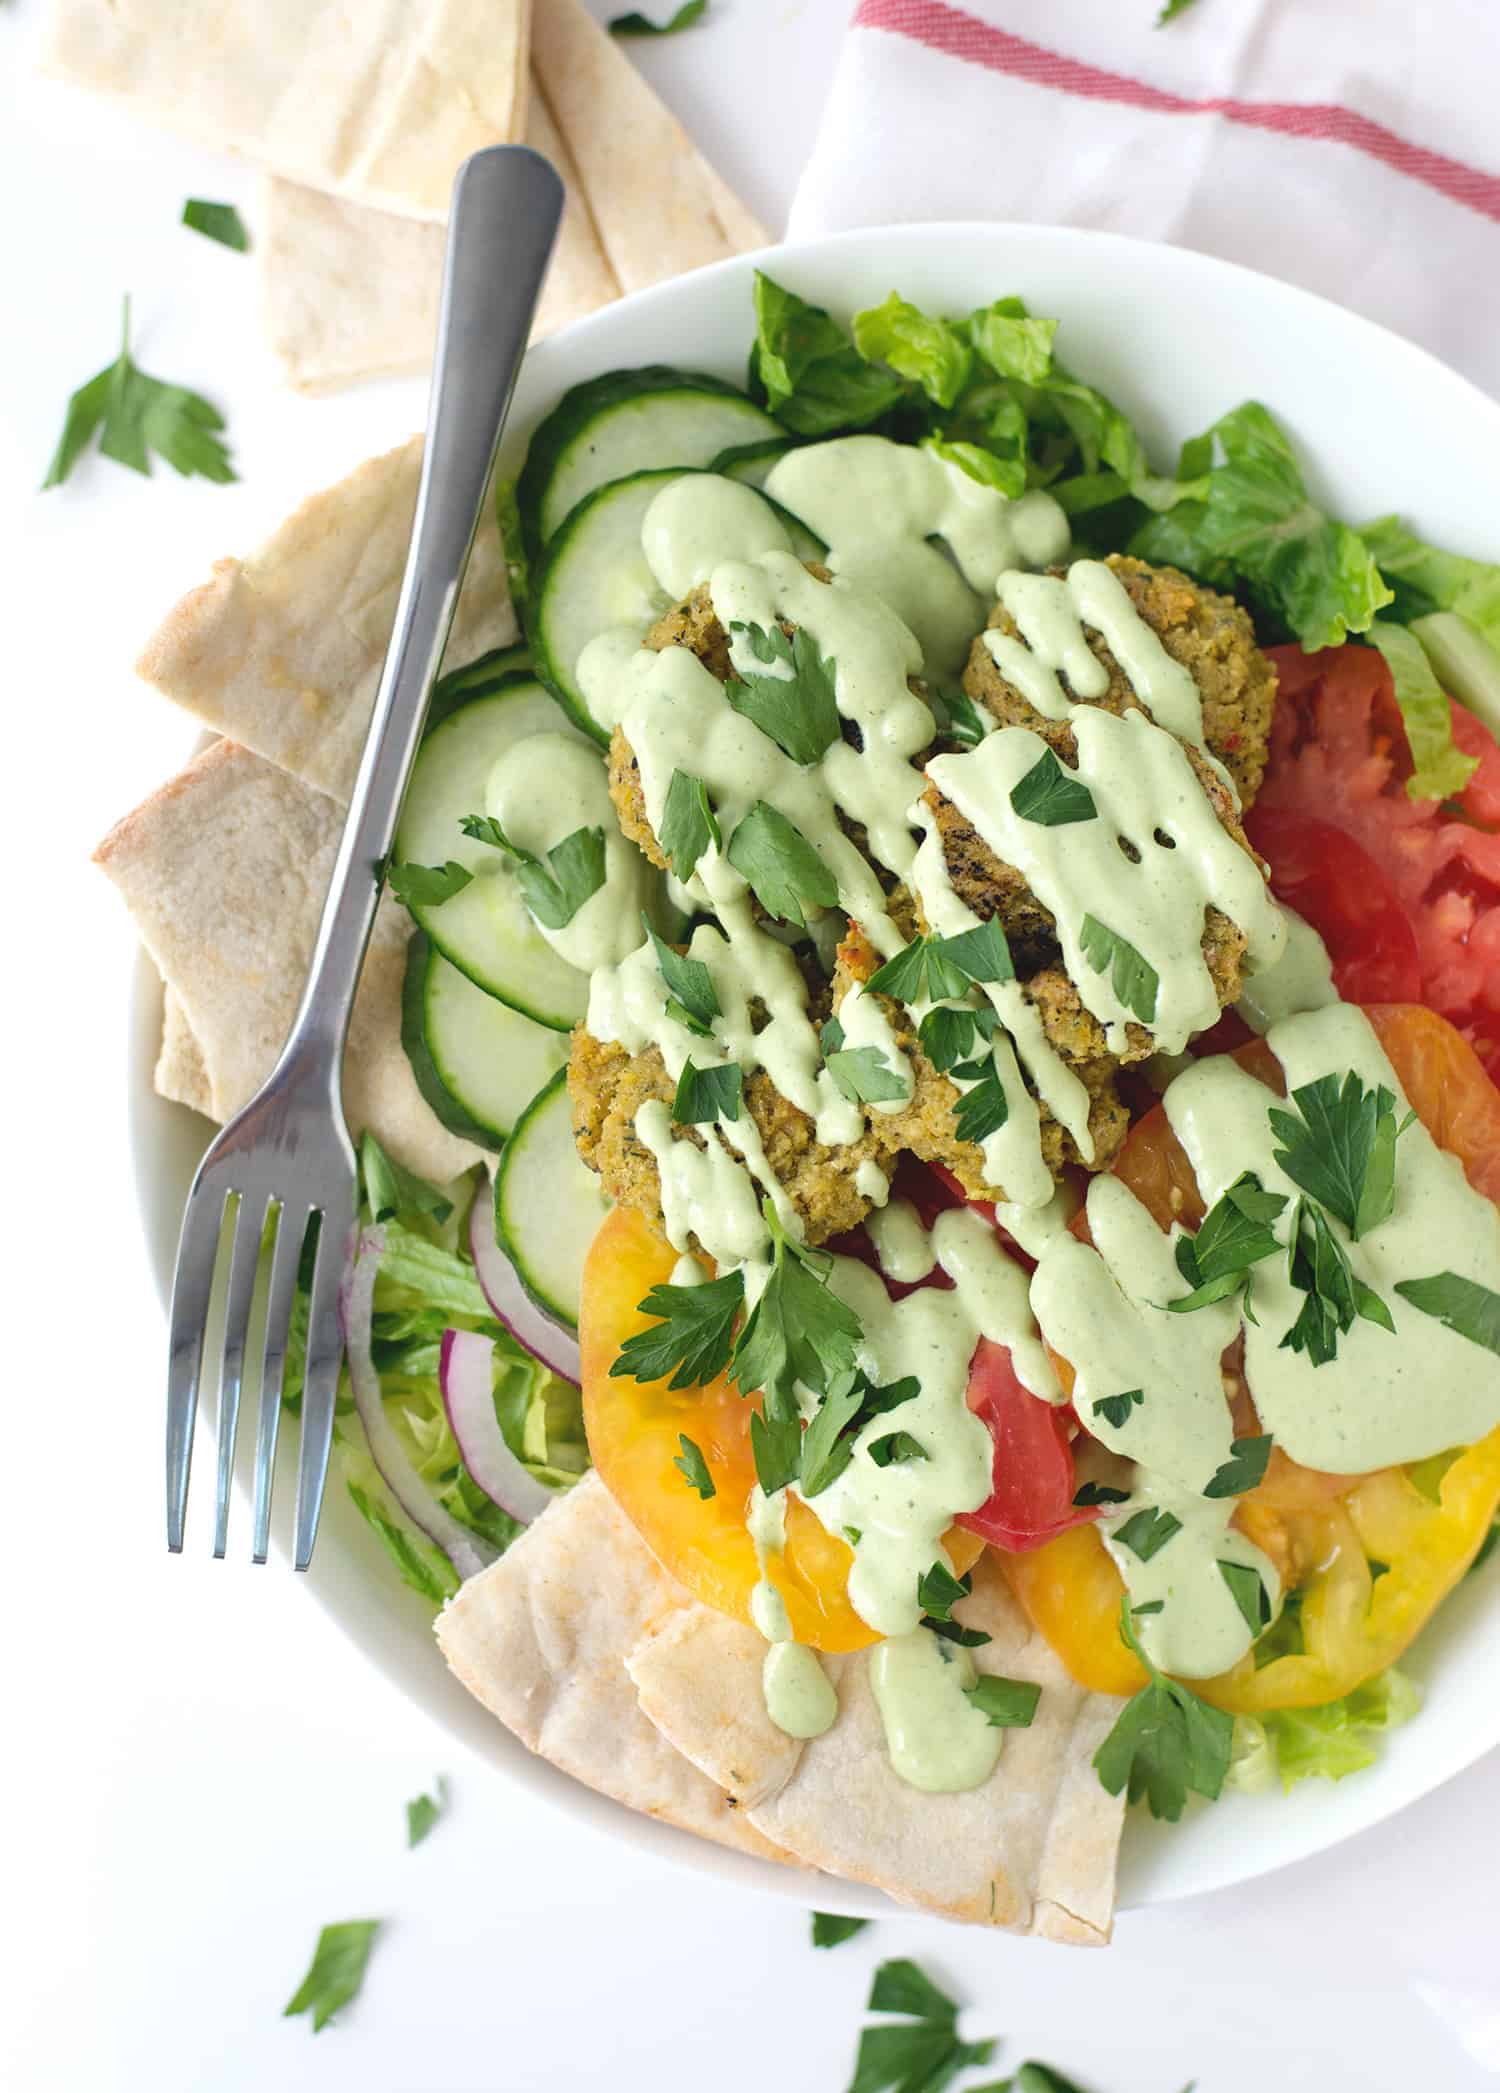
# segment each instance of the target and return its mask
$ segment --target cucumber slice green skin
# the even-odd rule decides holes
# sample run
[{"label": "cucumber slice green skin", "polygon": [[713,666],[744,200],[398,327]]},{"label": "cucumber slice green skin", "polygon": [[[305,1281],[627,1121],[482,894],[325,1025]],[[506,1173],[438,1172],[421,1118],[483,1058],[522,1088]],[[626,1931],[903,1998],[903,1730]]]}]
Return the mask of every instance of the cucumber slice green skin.
[{"label": "cucumber slice green skin", "polygon": [[578,1322],[583,1262],[609,1204],[595,1175],[578,1157],[572,1130],[572,1108],[563,1068],[544,1085],[516,1122],[494,1178],[496,1236],[528,1294],[543,1311],[576,1332]]},{"label": "cucumber slice green skin", "polygon": [[424,733],[432,730],[461,705],[473,698],[493,694],[513,681],[533,679],[533,662],[530,647],[522,642],[509,647],[493,649],[461,668],[444,673],[434,687],[424,727]]},{"label": "cucumber slice green skin", "polygon": [[582,499],[602,485],[641,470],[672,465],[703,467],[729,445],[777,439],[785,432],[737,388],[711,375],[654,365],[612,372],[571,389],[534,431],[515,493],[523,540],[534,565],[537,554]]},{"label": "cucumber slice green skin", "polygon": [[409,942],[402,997],[402,1041],[420,1091],[442,1124],[457,1136],[496,1152],[502,1149],[522,1109],[542,1083],[565,1064],[568,1050],[564,1035],[541,1026],[480,990],[438,952],[420,929]]},{"label": "cucumber slice green skin", "polygon": [[465,837],[459,824],[465,815],[481,811],[486,778],[495,759],[518,738],[564,726],[553,699],[534,678],[511,674],[461,698],[423,734],[392,853],[398,861],[439,865],[453,859],[475,874],[470,883],[444,903],[412,906],[411,913],[436,949],[484,992],[545,1027],[565,1032],[584,1014],[588,977],[562,960],[535,928],[507,862],[492,847]]},{"label": "cucumber slice green skin", "polygon": [[648,565],[641,544],[641,528],[646,511],[661,488],[681,476],[684,468],[672,466],[632,474],[593,491],[571,512],[548,546],[534,586],[531,637],[537,672],[575,726],[606,747],[610,731],[593,719],[574,673],[583,646],[600,632],[616,624],[638,623],[643,634],[670,605]]},{"label": "cucumber slice green skin", "polygon": [[785,434],[767,440],[731,446],[709,461],[708,470],[753,487],[758,492],[764,493],[764,482],[776,464],[790,451],[800,446],[802,439]]}]

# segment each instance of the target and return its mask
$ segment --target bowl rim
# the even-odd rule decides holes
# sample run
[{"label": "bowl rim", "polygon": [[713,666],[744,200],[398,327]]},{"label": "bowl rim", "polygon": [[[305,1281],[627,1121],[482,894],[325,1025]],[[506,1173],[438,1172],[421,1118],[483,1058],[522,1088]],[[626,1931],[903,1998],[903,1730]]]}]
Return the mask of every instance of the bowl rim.
[{"label": "bowl rim", "polygon": [[[539,370],[542,393],[534,412],[514,416],[499,452],[502,473],[540,414],[575,377],[550,375],[617,331],[623,315],[646,316],[682,301],[710,299],[721,282],[747,282],[753,269],[774,263],[806,276],[840,260],[928,243],[1003,243],[1007,266],[1023,269],[1028,250],[1056,259],[1100,257],[1148,268],[1203,292],[1219,283],[1327,336],[1385,356],[1411,384],[1434,389],[1456,410],[1487,424],[1500,460],[1500,405],[1430,351],[1331,299],[1222,257],[1106,231],[989,220],[946,219],[851,229],[819,238],[776,243],[630,295],[564,329],[530,351],[522,380]],[[758,1891],[854,1916],[879,1916],[904,1909],[879,1890],[832,1876],[751,1857],[651,1818],[594,1791],[532,1754],[448,1677],[444,1694],[417,1682],[378,1627],[408,1595],[358,1571],[364,1592],[379,1594],[379,1605],[361,1604],[361,1592],[326,1545],[305,1579],[309,1594],[392,1685],[486,1759],[555,1808],[652,1853]],[[139,947],[127,1008],[127,1112],[132,1188],[156,1291],[165,1311],[169,1301],[176,1231],[165,1209],[173,1205],[164,1150],[206,1145],[213,1123],[154,1092],[153,1070],[160,1039],[163,986],[152,959]],[[1394,1816],[1500,1744],[1500,1723],[1494,1736],[1461,1736],[1451,1724],[1444,1748],[1426,1750],[1421,1767],[1377,1784],[1368,1804],[1339,1810],[1336,1827],[1270,1859],[1233,1860],[1198,1868],[1190,1882],[1154,1881],[1151,1867],[1118,1905],[1122,1911],[1242,1884],[1329,1848]],[[383,1563],[353,1511],[342,1521],[339,1492],[330,1490],[323,1521],[356,1558]],[[285,1512],[291,1493],[284,1475],[278,1481],[277,1506]],[[273,1522],[273,1553],[289,1554],[278,1522]],[[188,756],[216,737],[198,734]],[[1460,1596],[1445,1601],[1444,1622]],[[1317,459],[1307,461],[1316,486]]]}]

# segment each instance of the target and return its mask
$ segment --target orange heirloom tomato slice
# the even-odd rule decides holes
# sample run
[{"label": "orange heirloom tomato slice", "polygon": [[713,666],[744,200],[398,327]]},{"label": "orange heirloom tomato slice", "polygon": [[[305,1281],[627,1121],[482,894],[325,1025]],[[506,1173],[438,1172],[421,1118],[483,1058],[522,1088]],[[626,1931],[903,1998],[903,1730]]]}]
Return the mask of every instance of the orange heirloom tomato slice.
[{"label": "orange heirloom tomato slice", "polygon": [[[1436,1504],[1399,1468],[1339,1478],[1300,1468],[1275,1449],[1264,1483],[1242,1499],[1236,1521],[1276,1558],[1312,1568],[1301,1584],[1304,1651],[1255,1668],[1252,1652],[1219,1679],[1193,1682],[1197,1693],[1233,1713],[1326,1704],[1397,1661],[1474,1558],[1500,1507],[1499,1429],[1460,1454],[1444,1474]],[[1100,1691],[1131,1694],[1147,1682],[1145,1672],[1118,1635],[1123,1584],[1095,1529],[1083,1526],[1025,1556],[1001,1556],[1006,1576],[1025,1611],[1081,1684]],[[1469,1043],[1444,1019],[1420,1005],[1379,1005],[1366,1012],[1412,1106],[1439,1144],[1457,1156],[1476,1190],[1500,1200],[1500,1095]],[[1195,1227],[1204,1212],[1187,1159],[1159,1106],[1137,1123],[1113,1167],[1164,1227],[1174,1218]],[[1281,1089],[1279,1066],[1259,1040],[1235,1053],[1242,1066]],[[1389,1565],[1377,1580],[1371,1577],[1371,1560]]]},{"label": "orange heirloom tomato slice", "polygon": [[[584,1270],[579,1334],[584,1417],[591,1456],[607,1487],[660,1562],[700,1601],[747,1623],[759,1570],[746,1522],[748,1500],[756,1479],[748,1426],[760,1397],[745,1398],[727,1379],[674,1391],[663,1381],[647,1383],[609,1374],[625,1340],[652,1322],[638,1307],[653,1285],[670,1283],[675,1257],[639,1212],[621,1207],[608,1214],[589,1251]],[[846,1590],[853,1554],[843,1539],[828,1532],[808,1505],[788,1494],[785,1551],[770,1558],[767,1573],[785,1601],[795,1639],[827,1652],[855,1651],[880,1639],[851,1607]],[[681,1433],[699,1445],[716,1486],[715,1496],[703,1501],[675,1466]],[[979,1538],[954,1527],[944,1543],[958,1575],[970,1568],[984,1547]]]}]

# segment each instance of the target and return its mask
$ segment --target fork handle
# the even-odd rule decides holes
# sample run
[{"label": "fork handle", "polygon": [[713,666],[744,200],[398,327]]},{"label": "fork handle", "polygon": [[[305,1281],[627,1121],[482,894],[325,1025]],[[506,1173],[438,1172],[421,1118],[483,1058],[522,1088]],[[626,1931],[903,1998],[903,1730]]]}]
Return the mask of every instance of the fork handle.
[{"label": "fork handle", "polygon": [[327,1075],[336,1109],[341,1104],[341,1059],[353,1002],[403,799],[513,390],[561,216],[564,188],[551,164],[525,146],[501,146],[476,153],[460,168],[453,192],[428,426],[411,540],[392,633],[302,1000],[279,1065]]}]

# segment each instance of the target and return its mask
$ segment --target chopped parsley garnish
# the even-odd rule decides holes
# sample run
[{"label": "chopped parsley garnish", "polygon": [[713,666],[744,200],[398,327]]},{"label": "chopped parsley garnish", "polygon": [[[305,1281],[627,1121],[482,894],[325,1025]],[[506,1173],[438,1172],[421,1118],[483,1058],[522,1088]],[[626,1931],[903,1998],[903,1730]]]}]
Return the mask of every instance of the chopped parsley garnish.
[{"label": "chopped parsley garnish", "polygon": [[1033,1682],[1019,1681],[996,1675],[984,1675],[977,1679],[974,1685],[963,1689],[967,1698],[992,1726],[1003,1728],[1026,1728],[1032,1725],[1041,1694],[1041,1686]]},{"label": "chopped parsley garnish", "polygon": [[724,694],[730,705],[772,739],[793,762],[803,765],[817,764],[840,735],[840,720],[835,693],[836,663],[820,654],[812,634],[800,628],[789,637],[778,625],[768,629],[732,621],[729,632],[741,637],[756,659],[778,673],[741,675],[724,685]]},{"label": "chopped parsley garnish", "polygon": [[710,846],[722,851],[722,833],[704,784],[699,778],[675,769],[667,791],[658,839],[677,879],[684,882],[692,877],[698,862]]},{"label": "chopped parsley garnish", "polygon": [[919,1043],[934,1067],[944,1072],[950,1071],[961,1061],[975,1053],[980,1038],[992,1039],[997,1022],[993,1011],[946,1003],[936,1005],[927,1012],[918,1026]]},{"label": "chopped parsley garnish", "polygon": [[[639,11],[631,11],[610,19],[607,25],[610,34],[622,37],[654,37],[671,36],[699,22],[706,12],[708,0],[682,0],[682,4],[666,21],[658,23]],[[1190,0],[1171,0],[1171,4],[1177,7],[1190,4]]]},{"label": "chopped parsley garnish", "polygon": [[966,995],[970,984],[1012,979],[1014,968],[1002,927],[993,921],[951,937],[918,937],[876,970],[865,985],[869,990],[890,995],[903,1003],[955,1001]]},{"label": "chopped parsley garnish", "polygon": [[1135,1634],[1128,1600],[1121,1600],[1120,1635],[1148,1672],[1149,1682],[1127,1704],[1092,1761],[1104,1788],[1113,1795],[1125,1790],[1130,1803],[1144,1797],[1153,1816],[1175,1822],[1180,1817],[1189,1791],[1215,1800],[1221,1792],[1230,1763],[1234,1718],[1207,1703],[1179,1682],[1161,1674],[1146,1655]]},{"label": "chopped parsley garnish", "polygon": [[1333,1362],[1340,1337],[1346,1334],[1360,1317],[1393,1332],[1395,1326],[1385,1302],[1354,1273],[1346,1250],[1335,1234],[1323,1209],[1307,1199],[1300,1199],[1294,1217],[1289,1275],[1292,1284],[1307,1296],[1295,1320],[1281,1340],[1281,1347],[1306,1352],[1315,1367]]},{"label": "chopped parsley garnish", "polygon": [[1244,1172],[1224,1193],[1209,1211],[1196,1235],[1184,1233],[1177,1238],[1174,1252],[1178,1267],[1191,1291],[1164,1304],[1171,1312],[1189,1312],[1237,1293],[1249,1281],[1251,1265],[1278,1253],[1282,1247],[1271,1225],[1288,1203],[1285,1196],[1264,1191],[1254,1173]]},{"label": "chopped parsley garnish", "polygon": [[977,746],[996,723],[993,719],[982,715],[974,703],[961,688],[940,689],[929,687],[927,702],[934,715],[939,733],[947,739],[967,749]]},{"label": "chopped parsley garnish", "polygon": [[1132,1408],[1139,1406],[1144,1402],[1143,1390],[1137,1388],[1097,1400],[1091,1406],[1094,1415],[1101,1417],[1115,1429],[1122,1429],[1128,1421]]},{"label": "chopped parsley garnish", "polygon": [[843,1472],[852,1457],[856,1435],[865,1423],[914,1398],[921,1390],[917,1378],[908,1376],[886,1386],[873,1386],[857,1368],[833,1382],[808,1427],[802,1443],[801,1494],[807,1499],[821,1493]]},{"label": "chopped parsley garnish", "polygon": [[910,1081],[898,1070],[892,1068],[885,1053],[874,1045],[853,1049],[839,1047],[828,1051],[825,1026],[825,1063],[838,1090],[850,1102],[865,1103],[905,1099],[910,1093]]},{"label": "chopped parsley garnish", "polygon": [[929,1458],[926,1448],[912,1435],[904,1431],[897,1431],[871,1442],[868,1451],[873,1464],[883,1469],[895,1463],[918,1460],[925,1461]]},{"label": "chopped parsley garnish", "polygon": [[869,2000],[869,2011],[905,2017],[865,2026],[861,2033],[854,2073],[846,2093],[942,2093],[963,2070],[987,2063],[994,2053],[994,2041],[964,2042],[957,2033],[958,2006],[913,1963],[905,1959],[886,1962],[877,1970]]},{"label": "chopped parsley garnish", "polygon": [[1081,1485],[1072,1498],[1072,1504],[1078,1508],[1103,1507],[1127,1501],[1130,1492],[1111,1486],[1098,1484],[1090,1481]]},{"label": "chopped parsley garnish", "polygon": [[541,856],[513,842],[493,816],[469,815],[459,823],[465,835],[502,851],[516,862],[517,878],[530,913],[545,928],[558,930],[570,923],[584,903],[605,884],[606,872],[605,836],[602,826],[576,829]]},{"label": "chopped parsley garnish", "polygon": [[1202,1492],[1205,1497],[1218,1499],[1241,1495],[1256,1487],[1264,1478],[1272,1446],[1272,1434],[1232,1439],[1230,1459],[1221,1464]]},{"label": "chopped parsley garnish", "polygon": [[722,1014],[709,968],[703,962],[677,951],[660,939],[644,915],[642,920],[654,950],[659,970],[669,993],[667,1012],[701,1036],[709,1037],[713,1019]]},{"label": "chopped parsley garnish", "polygon": [[409,1849],[421,1844],[429,1835],[448,1808],[450,1800],[450,1786],[446,1775],[438,1775],[434,1783],[434,1792],[421,1794],[406,1803],[407,1843]]},{"label": "chopped parsley garnish", "polygon": [[390,863],[385,872],[386,883],[396,899],[409,908],[439,906],[469,885],[474,875],[464,866],[451,860],[438,868],[407,863]]},{"label": "chopped parsley garnish", "polygon": [[117,359],[75,391],[69,399],[62,434],[42,485],[43,491],[64,483],[97,431],[100,454],[149,477],[152,455],[161,456],[183,477],[200,476],[221,485],[236,479],[220,435],[225,419],[209,401],[186,388],[150,377],[134,363],[129,349],[130,299],[124,298],[121,349]]},{"label": "chopped parsley garnish", "polygon": [[1115,1531],[1114,1538],[1131,1549],[1140,1561],[1149,1562],[1181,1529],[1181,1521],[1172,1513],[1160,1508],[1149,1507],[1136,1512]]},{"label": "chopped parsley garnish", "polygon": [[1251,1565],[1218,1559],[1217,1567],[1252,1635],[1257,1637],[1270,1620],[1270,1603],[1261,1574]]},{"label": "chopped parsley garnish", "polygon": [[376,1920],[338,1922],[321,1929],[309,1970],[284,2012],[284,2018],[310,2011],[315,2035],[330,2019],[358,1996],[364,1982],[368,1960],[381,1922]]},{"label": "chopped parsley garnish", "polygon": [[1011,791],[1011,806],[1018,816],[1046,827],[1069,825],[1097,818],[1097,807],[1089,788],[1073,771],[1062,764],[1050,746]]},{"label": "chopped parsley garnish", "polygon": [[716,1495],[716,1486],[701,1449],[687,1435],[679,1433],[679,1454],[673,1458],[673,1465],[682,1475],[689,1486],[696,1491],[701,1500],[708,1501]]},{"label": "chopped parsley garnish", "polygon": [[873,1921],[814,1911],[811,1915],[811,1941],[814,1948],[824,1949],[836,1947],[864,1930]]},{"label": "chopped parsley garnish", "polygon": [[773,1394],[790,1401],[794,1381],[820,1395],[855,1372],[854,1351],[862,1333],[857,1316],[827,1285],[832,1258],[788,1238],[773,1205],[767,1200],[762,1209],[774,1243],[773,1269],[733,1351],[732,1375],[743,1392],[765,1391],[769,1402]]},{"label": "chopped parsley garnish", "polygon": [[740,1066],[733,1062],[698,1069],[689,1057],[683,1066],[672,1105],[672,1118],[679,1125],[707,1124],[720,1120],[737,1121],[740,1115],[743,1075]]},{"label": "chopped parsley garnish", "polygon": [[727,848],[728,862],[744,877],[770,916],[805,928],[806,910],[834,907],[838,902],[837,882],[817,852],[786,817],[766,802],[757,800],[737,826]]},{"label": "chopped parsley garnish", "polygon": [[1109,976],[1117,1001],[1147,1026],[1155,1021],[1160,982],[1156,970],[1130,943],[1091,914],[1085,913],[1080,930],[1080,945],[1085,960],[1098,973]]},{"label": "chopped parsley garnish", "polygon": [[744,1276],[737,1269],[695,1286],[656,1285],[639,1304],[639,1312],[654,1319],[652,1326],[627,1338],[609,1371],[612,1377],[628,1377],[649,1382],[671,1377],[668,1384],[672,1390],[700,1386],[723,1372],[730,1362],[735,1322],[744,1304]]},{"label": "chopped parsley garnish", "polygon": [[918,1600],[925,1615],[935,1620],[951,1619],[952,1607],[971,1592],[972,1572],[959,1579],[943,1563],[934,1563],[918,1580]]},{"label": "chopped parsley garnish", "polygon": [[1500,1355],[1500,1294],[1462,1275],[1447,1272],[1395,1283],[1394,1291],[1420,1311],[1437,1319],[1459,1336]]},{"label": "chopped parsley garnish", "polygon": [[1354,1241],[1381,1223],[1393,1210],[1396,1142],[1415,1114],[1397,1126],[1394,1094],[1383,1086],[1368,1090],[1351,1069],[1340,1083],[1336,1075],[1325,1076],[1291,1093],[1296,1113],[1277,1106],[1269,1107],[1269,1121],[1282,1146],[1274,1151],[1274,1159],[1293,1181],[1343,1223]]},{"label": "chopped parsley garnish", "polygon": [[453,1212],[452,1203],[441,1190],[407,1169],[391,1157],[369,1128],[361,1133],[358,1154],[360,1188],[372,1221],[378,1225],[394,1218],[408,1220],[414,1217],[427,1218],[440,1227]]},{"label": "chopped parsley garnish", "polygon": [[961,1140],[980,1144],[1007,1124],[1009,1101],[992,1053],[975,1060],[955,1065],[949,1072],[953,1079],[967,1082],[972,1086],[960,1092],[953,1106],[955,1131]]},{"label": "chopped parsley garnish", "polygon": [[250,243],[246,229],[236,207],[232,204],[221,203],[192,198],[185,203],[181,219],[184,226],[237,252],[247,252]]},{"label": "chopped parsley garnish", "polygon": [[799,1479],[802,1434],[799,1419],[794,1408],[768,1388],[764,1397],[764,1411],[750,1415],[750,1439],[757,1480],[763,1492],[769,1497]]}]

